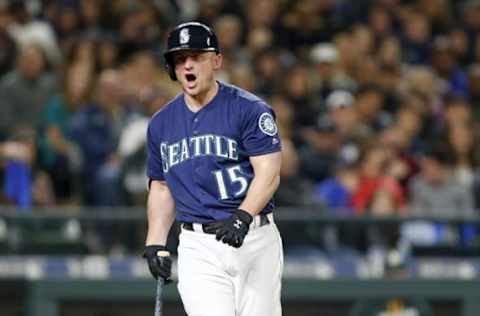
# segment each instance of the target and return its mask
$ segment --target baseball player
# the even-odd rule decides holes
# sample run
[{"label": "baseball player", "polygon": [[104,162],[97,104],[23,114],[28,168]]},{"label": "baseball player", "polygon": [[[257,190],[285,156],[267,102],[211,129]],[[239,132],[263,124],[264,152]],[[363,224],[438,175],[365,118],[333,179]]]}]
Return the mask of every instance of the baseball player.
[{"label": "baseball player", "polygon": [[272,216],[274,206],[272,197],[278,186],[281,161],[281,146],[273,111],[263,100],[244,90],[215,80],[214,73],[222,67],[222,58],[216,36],[210,28],[196,21],[178,25],[169,35],[164,56],[171,79],[180,81],[183,92],[152,117],[147,132],[148,152],[147,173],[149,178],[148,215],[148,230],[144,255],[153,277],[169,279],[171,267],[170,258],[156,255],[160,251],[164,251],[168,233],[175,219],[181,223],[178,252],[178,289],[188,316],[281,316],[280,294],[283,265],[282,241]]}]

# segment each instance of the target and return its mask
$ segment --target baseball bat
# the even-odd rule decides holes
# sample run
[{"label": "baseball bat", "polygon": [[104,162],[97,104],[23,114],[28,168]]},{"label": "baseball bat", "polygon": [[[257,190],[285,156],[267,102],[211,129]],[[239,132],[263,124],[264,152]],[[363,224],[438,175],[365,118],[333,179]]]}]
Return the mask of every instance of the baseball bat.
[{"label": "baseball bat", "polygon": [[154,316],[162,316],[162,295],[164,283],[164,279],[160,277],[159,277],[157,281],[156,299],[155,306]]},{"label": "baseball bat", "polygon": [[[165,281],[162,277],[158,277],[157,281],[156,296],[155,305],[154,316],[162,316],[162,298],[163,288]],[[169,252],[167,251],[158,251],[156,256],[169,256]]]}]

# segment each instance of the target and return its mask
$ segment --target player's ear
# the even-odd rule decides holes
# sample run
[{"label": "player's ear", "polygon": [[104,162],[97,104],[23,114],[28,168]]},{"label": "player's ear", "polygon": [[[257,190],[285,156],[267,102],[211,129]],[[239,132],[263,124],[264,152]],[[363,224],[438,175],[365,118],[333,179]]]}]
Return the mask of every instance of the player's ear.
[{"label": "player's ear", "polygon": [[213,58],[213,66],[214,70],[217,70],[221,68],[222,67],[223,59],[223,55],[220,53],[216,53]]}]

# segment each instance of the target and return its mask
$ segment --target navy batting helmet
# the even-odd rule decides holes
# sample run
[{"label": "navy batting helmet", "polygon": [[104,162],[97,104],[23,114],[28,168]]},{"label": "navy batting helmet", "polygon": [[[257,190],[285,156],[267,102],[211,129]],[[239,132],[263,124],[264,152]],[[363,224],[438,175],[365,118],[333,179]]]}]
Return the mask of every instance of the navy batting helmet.
[{"label": "navy batting helmet", "polygon": [[216,35],[208,26],[198,22],[189,22],[181,24],[176,27],[169,33],[167,41],[167,49],[164,54],[167,70],[172,80],[177,80],[175,72],[175,66],[173,60],[173,56],[174,52],[182,50],[211,51],[219,53],[219,47]]}]

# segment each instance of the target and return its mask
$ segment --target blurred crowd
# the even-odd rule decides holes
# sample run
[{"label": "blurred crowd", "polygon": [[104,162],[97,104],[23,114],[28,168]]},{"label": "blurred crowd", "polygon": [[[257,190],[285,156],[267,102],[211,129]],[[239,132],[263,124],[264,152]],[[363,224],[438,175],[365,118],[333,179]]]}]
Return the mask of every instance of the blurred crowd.
[{"label": "blurred crowd", "polygon": [[224,57],[224,66],[217,78],[258,94],[275,108],[284,150],[281,186],[276,197],[278,206],[305,206],[320,205],[332,212],[344,215],[369,214],[470,215],[480,204],[479,134],[480,103],[480,1],[414,0],[343,1],[339,0],[248,0],[244,1],[210,0],[1,0],[0,5],[0,115],[1,203],[16,205],[22,208],[71,205],[92,206],[144,205],[146,190],[145,165],[145,133],[149,117],[179,92],[179,86],[171,81],[164,69],[162,54],[167,32],[181,21],[197,20],[212,26],[217,34]]}]

